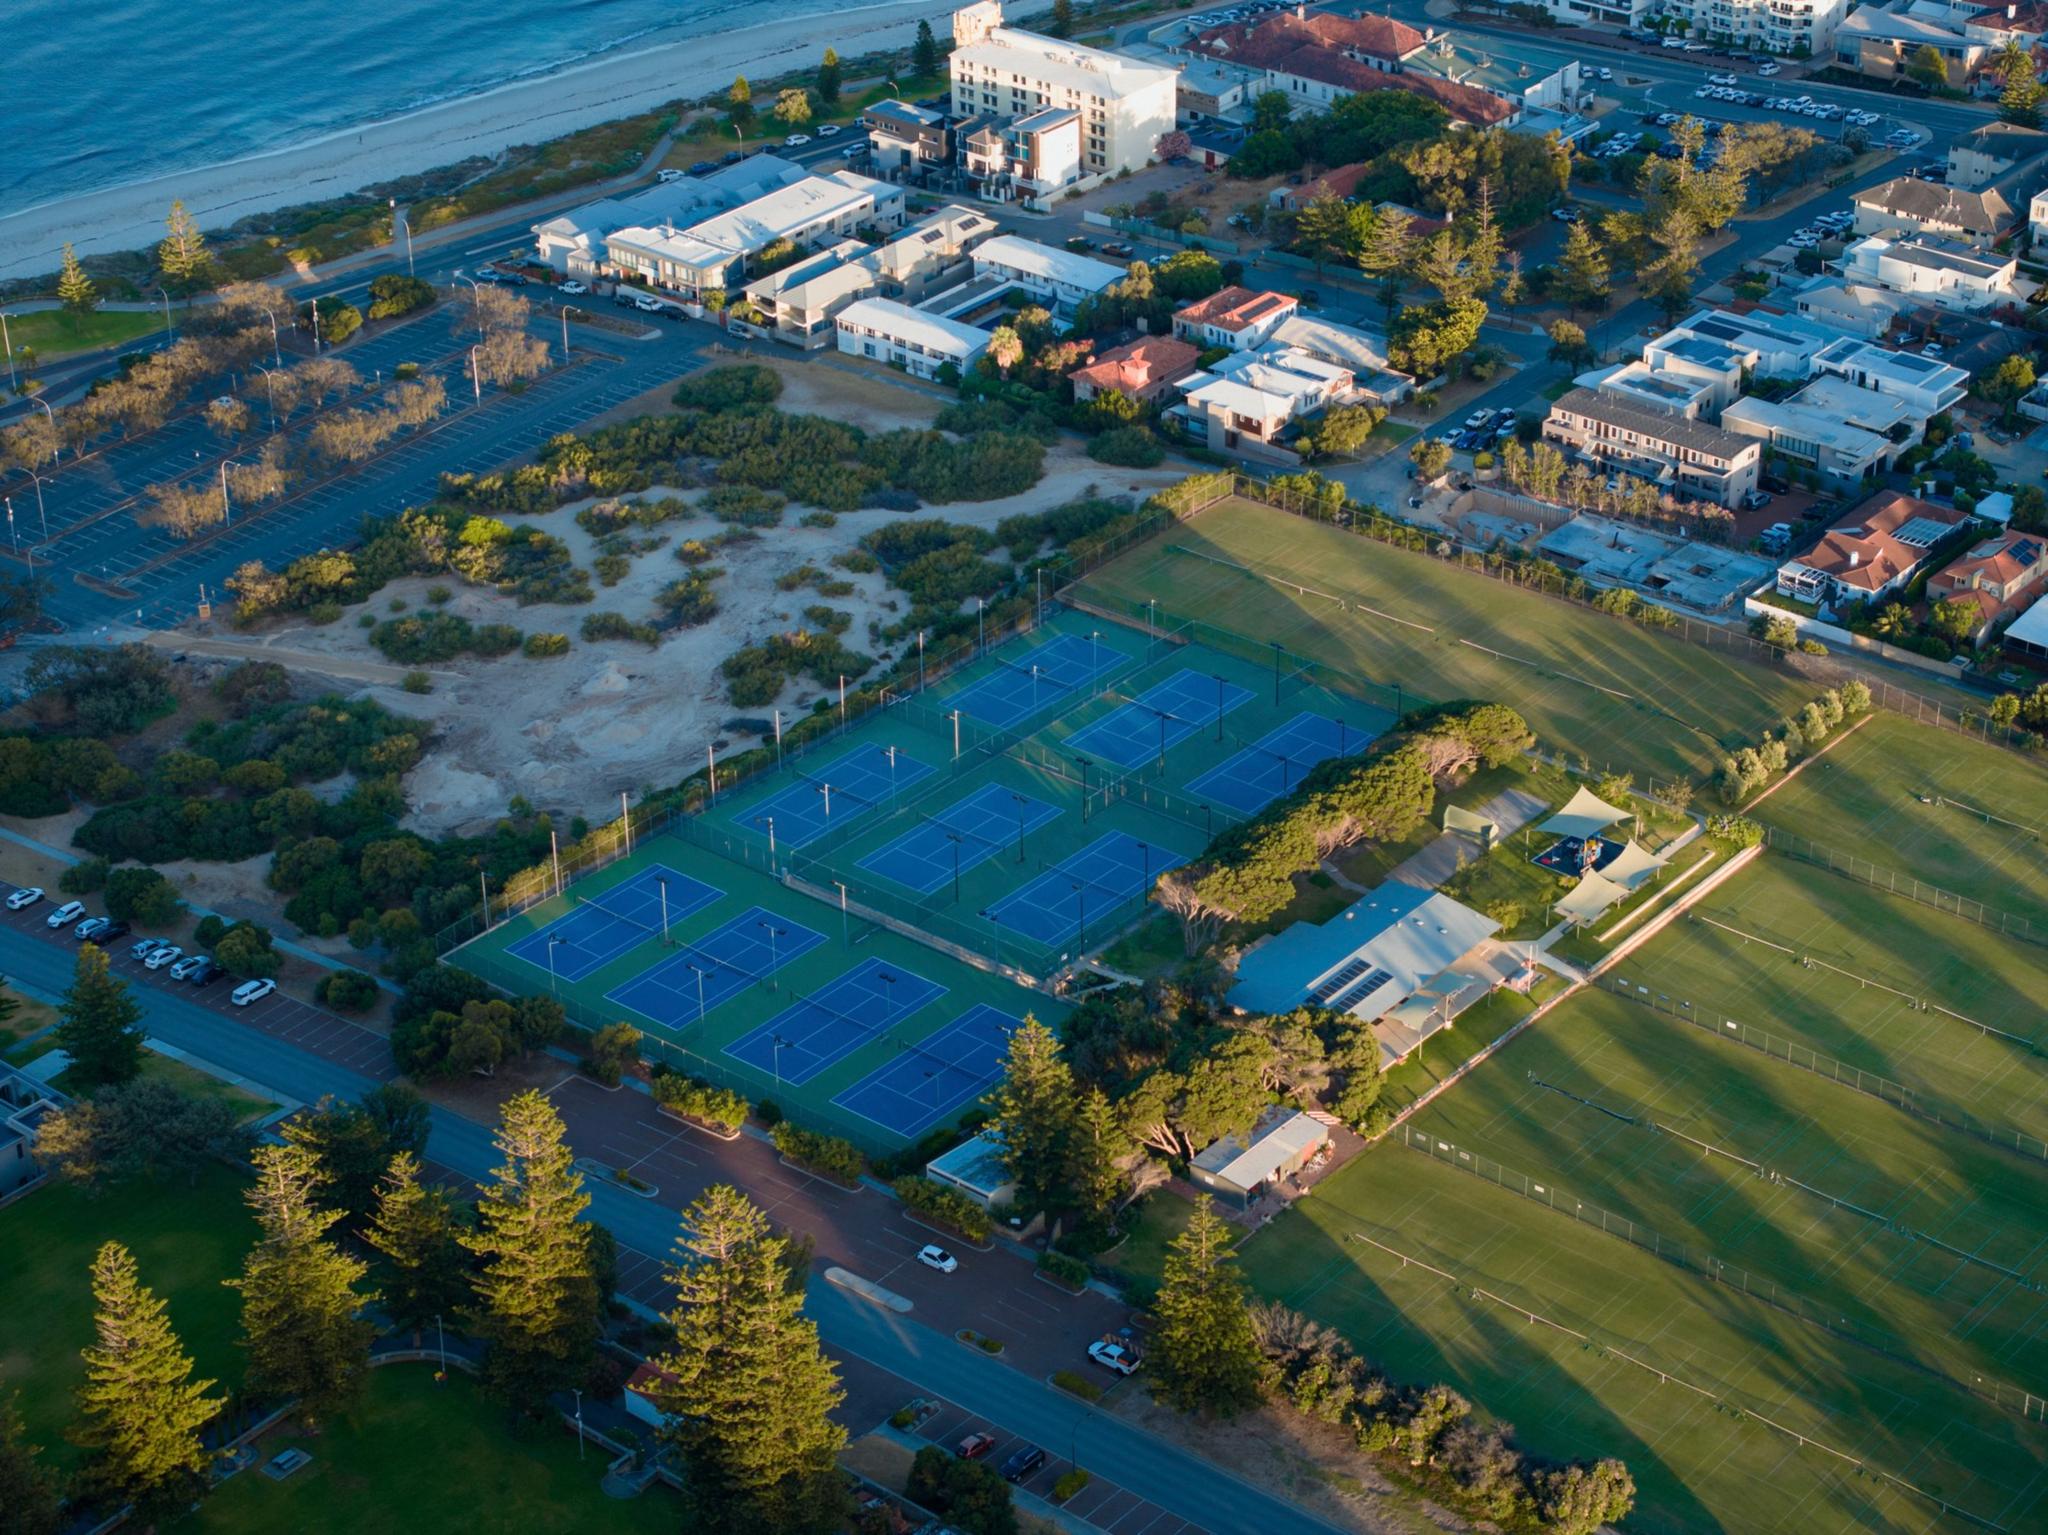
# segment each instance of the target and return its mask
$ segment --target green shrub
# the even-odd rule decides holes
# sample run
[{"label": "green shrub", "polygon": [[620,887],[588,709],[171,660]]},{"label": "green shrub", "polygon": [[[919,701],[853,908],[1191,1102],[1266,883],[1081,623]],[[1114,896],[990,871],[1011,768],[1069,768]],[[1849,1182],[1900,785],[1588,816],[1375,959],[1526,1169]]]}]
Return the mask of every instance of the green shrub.
[{"label": "green shrub", "polygon": [[827,529],[837,525],[838,518],[834,513],[827,511],[813,511],[804,514],[799,520],[800,527],[817,529]]},{"label": "green shrub", "polygon": [[719,610],[719,600],[711,586],[711,579],[719,573],[716,567],[707,567],[667,586],[657,599],[666,623],[676,627],[696,627],[708,622]]},{"label": "green shrub", "polygon": [[630,572],[631,560],[623,554],[606,553],[593,560],[593,569],[600,583],[606,587],[614,586]]},{"label": "green shrub", "polygon": [[175,920],[183,905],[170,881],[153,867],[137,866],[111,869],[105,881],[103,899],[109,916],[151,927],[163,926]]},{"label": "green shrub", "polygon": [[686,379],[678,386],[672,398],[676,408],[716,411],[772,406],[781,394],[781,380],[774,370],[757,364],[741,364],[714,368]]},{"label": "green shrub", "polygon": [[993,1223],[988,1212],[959,1192],[920,1176],[906,1176],[895,1181],[891,1188],[907,1207],[918,1214],[951,1227],[971,1241],[986,1242],[993,1233]]},{"label": "green shrub", "polygon": [[107,859],[99,857],[89,857],[65,869],[58,879],[58,888],[67,895],[84,896],[103,890],[109,876],[110,865]]},{"label": "green shrub", "polygon": [[1051,1378],[1055,1386],[1086,1401],[1092,1402],[1100,1400],[1104,1392],[1097,1383],[1069,1370],[1061,1370],[1054,1373]]},{"label": "green shrub", "polygon": [[865,1169],[865,1162],[861,1153],[850,1141],[803,1129],[785,1119],[773,1128],[771,1135],[777,1150],[791,1162],[847,1183],[858,1181]]},{"label": "green shrub", "polygon": [[1090,440],[1087,449],[1089,456],[1099,462],[1116,467],[1153,468],[1164,462],[1165,449],[1151,429],[1140,426],[1126,426],[1104,431]]},{"label": "green shrub", "polygon": [[558,633],[537,633],[526,636],[523,646],[523,653],[530,658],[548,658],[566,655],[570,647],[568,635]]},{"label": "green shrub", "polygon": [[654,1076],[649,1086],[657,1102],[673,1111],[730,1133],[739,1129],[746,1122],[747,1105],[743,1095],[680,1073],[668,1072]]},{"label": "green shrub", "polygon": [[342,969],[323,976],[315,988],[317,1000],[334,1010],[347,1013],[361,1013],[368,1010],[377,1000],[379,988],[373,977],[359,970]]},{"label": "green shrub", "polygon": [[385,274],[372,279],[369,288],[371,303],[367,317],[372,320],[401,316],[431,305],[437,298],[437,290],[428,282],[402,274]]},{"label": "green shrub", "polygon": [[342,614],[342,605],[336,601],[329,600],[315,603],[306,609],[306,617],[309,623],[318,626],[323,626],[338,621]]},{"label": "green shrub", "polygon": [[410,694],[423,695],[431,692],[433,687],[432,679],[427,672],[420,670],[411,670],[404,675],[401,684],[403,690]]},{"label": "green shrub", "polygon": [[1064,1504],[1076,1496],[1088,1486],[1092,1475],[1085,1469],[1075,1468],[1061,1475],[1055,1482],[1051,1491],[1052,1500],[1058,1504]]},{"label": "green shrub", "polygon": [[1065,1253],[1047,1249],[1039,1255],[1036,1267],[1048,1277],[1070,1288],[1078,1289],[1086,1284],[1091,1276],[1091,1270],[1086,1263]]},{"label": "green shrub", "polygon": [[444,605],[451,600],[453,594],[451,588],[444,584],[435,584],[428,588],[425,595],[425,600],[430,604],[438,606]]},{"label": "green shrub", "polygon": [[653,624],[635,622],[618,613],[607,611],[584,615],[581,626],[581,637],[587,642],[620,639],[632,640],[653,647],[660,643],[660,632]]},{"label": "green shrub", "polygon": [[843,570],[858,574],[874,573],[881,569],[881,564],[874,554],[858,549],[837,554],[831,557],[831,564]]},{"label": "green shrub", "polygon": [[780,525],[787,501],[784,496],[749,485],[727,485],[714,486],[703,498],[704,509],[721,522],[754,528],[766,528]]}]

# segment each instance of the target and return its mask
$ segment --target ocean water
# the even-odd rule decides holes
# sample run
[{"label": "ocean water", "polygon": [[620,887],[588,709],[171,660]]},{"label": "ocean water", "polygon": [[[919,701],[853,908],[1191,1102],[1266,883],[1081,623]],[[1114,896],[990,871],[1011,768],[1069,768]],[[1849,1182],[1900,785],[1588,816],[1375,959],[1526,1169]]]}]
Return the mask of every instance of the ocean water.
[{"label": "ocean water", "polygon": [[0,0],[10,55],[5,106],[0,108],[0,215],[87,192],[288,146],[625,50],[732,30],[785,16],[860,8],[860,0],[101,0]]}]

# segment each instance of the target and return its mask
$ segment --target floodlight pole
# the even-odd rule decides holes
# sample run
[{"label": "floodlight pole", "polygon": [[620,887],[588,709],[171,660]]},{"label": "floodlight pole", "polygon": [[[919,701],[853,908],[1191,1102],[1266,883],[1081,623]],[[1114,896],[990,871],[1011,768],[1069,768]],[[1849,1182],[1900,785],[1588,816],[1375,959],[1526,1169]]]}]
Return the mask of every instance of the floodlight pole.
[{"label": "floodlight pole", "polygon": [[773,816],[764,817],[768,836],[771,870],[772,871],[777,855]]},{"label": "floodlight pole", "polygon": [[547,941],[546,949],[550,978],[550,985],[551,995],[558,995],[557,977],[553,956],[554,948],[562,941],[559,936],[550,936]]},{"label": "floodlight pole", "polygon": [[843,881],[835,881],[840,894],[840,902],[842,917],[842,947],[850,947],[850,931],[848,915],[848,894],[847,887]]},{"label": "floodlight pole", "polygon": [[953,758],[957,761],[960,755],[960,729],[961,721],[960,710],[956,709],[950,713],[953,729]]}]

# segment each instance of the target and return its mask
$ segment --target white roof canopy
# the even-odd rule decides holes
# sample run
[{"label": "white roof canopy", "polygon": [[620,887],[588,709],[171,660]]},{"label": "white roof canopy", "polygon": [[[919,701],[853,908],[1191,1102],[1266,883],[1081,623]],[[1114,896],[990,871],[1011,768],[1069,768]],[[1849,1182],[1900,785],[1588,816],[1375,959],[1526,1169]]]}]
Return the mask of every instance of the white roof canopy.
[{"label": "white roof canopy", "polygon": [[1581,787],[1562,809],[1539,826],[1538,831],[1564,836],[1590,838],[1606,827],[1627,817],[1628,813],[1607,803],[1589,789]]}]

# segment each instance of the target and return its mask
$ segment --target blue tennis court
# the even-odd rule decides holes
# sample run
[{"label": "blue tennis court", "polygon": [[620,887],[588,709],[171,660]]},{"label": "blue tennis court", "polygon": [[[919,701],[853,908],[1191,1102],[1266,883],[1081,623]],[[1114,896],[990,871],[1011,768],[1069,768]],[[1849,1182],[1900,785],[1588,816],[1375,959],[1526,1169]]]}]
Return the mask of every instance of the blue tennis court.
[{"label": "blue tennis court", "polygon": [[1219,719],[1253,699],[1253,693],[1223,679],[1184,669],[1066,739],[1066,749],[1083,752],[1128,770],[1163,754],[1166,750],[1204,730],[1217,728]]},{"label": "blue tennis court", "polygon": [[871,958],[791,1006],[725,1048],[725,1053],[774,1076],[783,1084],[801,1085],[947,993],[946,988],[899,966]]},{"label": "blue tennis court", "polygon": [[911,1141],[970,1101],[982,1095],[1001,1078],[1009,1034],[1020,1026],[1020,1020],[982,1003],[837,1095],[832,1103]]},{"label": "blue tennis court", "polygon": [[1160,874],[1186,861],[1180,854],[1120,832],[1111,832],[992,905],[985,914],[991,920],[1044,945],[1056,945],[1085,934],[1093,916],[1106,913],[1148,890]]},{"label": "blue tennis court", "polygon": [[1082,695],[1095,681],[1127,667],[1132,658],[1100,635],[1061,634],[1047,643],[1013,656],[993,655],[997,668],[946,701],[949,706],[999,728],[1010,728],[1055,705]]},{"label": "blue tennis court", "polygon": [[559,981],[577,982],[634,947],[663,932],[666,924],[678,922],[718,899],[724,892],[662,864],[644,868],[625,882],[587,898],[571,894],[575,909],[507,947],[507,954],[551,973]]},{"label": "blue tennis court", "polygon": [[1311,712],[1304,712],[1194,780],[1187,787],[1189,793],[1249,815],[1298,786],[1309,769],[1321,761],[1362,750],[1373,737],[1367,730]]},{"label": "blue tennis court", "polygon": [[794,769],[798,780],[767,800],[734,814],[733,823],[774,838],[779,846],[801,847],[835,827],[892,802],[897,793],[930,774],[932,767],[885,743],[862,745],[831,762],[814,767]]},{"label": "blue tennis court", "polygon": [[1028,833],[1060,817],[1056,806],[991,783],[907,831],[860,861],[859,867],[922,895],[932,893],[953,878],[999,856],[1015,857]]},{"label": "blue tennis court", "polygon": [[681,945],[675,954],[607,993],[605,999],[674,1030],[700,1020],[704,1014],[825,941],[822,934],[756,905],[701,938]]}]

